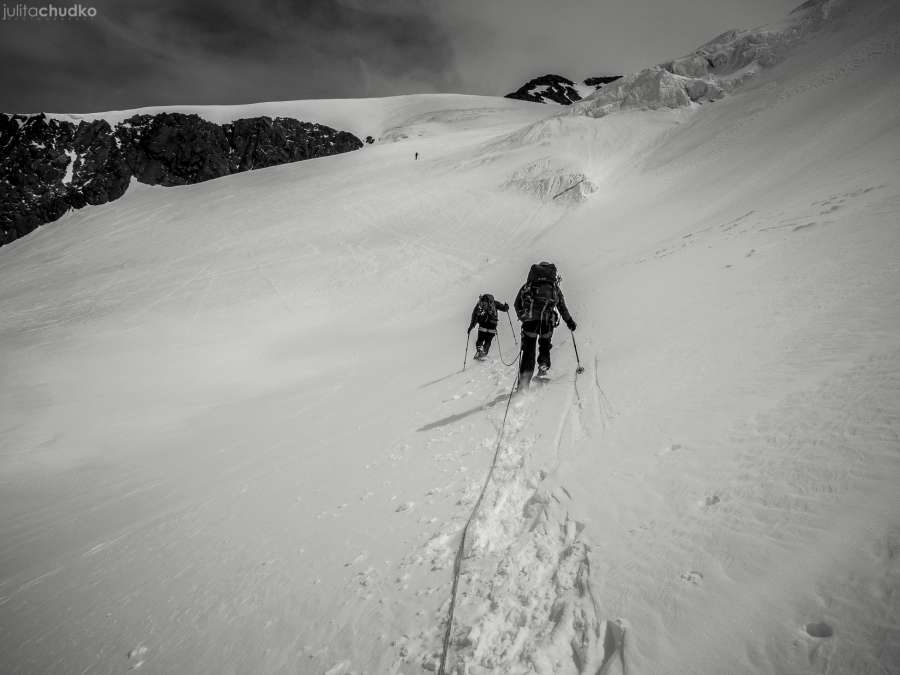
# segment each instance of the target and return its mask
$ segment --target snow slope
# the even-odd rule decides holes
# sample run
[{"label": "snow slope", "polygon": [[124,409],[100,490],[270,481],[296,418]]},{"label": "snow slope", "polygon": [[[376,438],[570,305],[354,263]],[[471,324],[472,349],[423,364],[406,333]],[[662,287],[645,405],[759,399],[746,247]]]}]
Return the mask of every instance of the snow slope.
[{"label": "snow slope", "polygon": [[[714,104],[545,118],[545,107],[500,100],[423,97],[329,104],[348,119],[363,105],[397,143],[177,188],[134,186],[119,202],[76,212],[0,250],[0,653],[4,672],[415,673],[436,668],[460,531],[483,485],[514,378],[498,353],[461,371],[467,317],[480,291],[510,302],[531,261],[553,259],[561,268],[585,373],[575,378],[572,337],[555,334],[554,379],[511,404],[495,471],[467,540],[449,664],[467,673],[891,673],[900,665],[900,347],[900,126],[900,10],[892,3],[868,0],[853,5]],[[507,363],[516,355],[508,325],[502,325],[498,344]],[[580,180],[578,187],[555,201],[551,195]]]},{"label": "snow slope", "polygon": [[425,94],[382,98],[354,99],[331,99],[257,103],[244,105],[212,106],[161,106],[86,114],[70,114],[50,113],[48,117],[74,122],[103,119],[114,125],[135,115],[169,113],[195,114],[208,121],[219,124],[260,116],[293,118],[303,121],[314,122],[352,133],[361,139],[370,135],[376,139],[398,140],[400,136],[421,136],[443,130],[443,121],[452,121],[458,130],[466,121],[481,128],[495,124],[507,124],[519,118],[523,124],[535,117],[532,106],[526,102],[494,97],[454,94]]}]

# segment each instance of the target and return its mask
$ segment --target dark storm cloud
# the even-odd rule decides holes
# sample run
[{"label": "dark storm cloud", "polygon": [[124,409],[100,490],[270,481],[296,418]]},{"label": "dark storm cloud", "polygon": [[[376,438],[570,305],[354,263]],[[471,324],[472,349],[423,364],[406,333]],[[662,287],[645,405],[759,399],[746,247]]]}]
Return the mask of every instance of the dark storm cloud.
[{"label": "dark storm cloud", "polygon": [[459,89],[453,70],[450,46],[440,27],[423,10],[420,3],[379,4],[318,0],[288,2],[281,0],[210,1],[136,0],[113,2],[106,0],[92,3],[98,9],[97,19],[74,21],[21,21],[0,23],[0,58],[7,66],[0,73],[0,110],[91,111],[149,105],[209,103],[221,104],[284,99],[366,96]]},{"label": "dark storm cloud", "polygon": [[[442,91],[502,95],[534,76],[552,71],[576,79],[594,75],[626,73],[683,54],[728,28],[753,26],[781,18],[799,0],[303,0],[295,3],[284,0],[77,0],[98,10],[97,19],[74,21],[0,21],[0,110],[82,112],[168,104],[224,104],[271,100],[373,96]],[[53,0],[59,6],[76,0]],[[51,0],[31,0],[36,6]]]}]

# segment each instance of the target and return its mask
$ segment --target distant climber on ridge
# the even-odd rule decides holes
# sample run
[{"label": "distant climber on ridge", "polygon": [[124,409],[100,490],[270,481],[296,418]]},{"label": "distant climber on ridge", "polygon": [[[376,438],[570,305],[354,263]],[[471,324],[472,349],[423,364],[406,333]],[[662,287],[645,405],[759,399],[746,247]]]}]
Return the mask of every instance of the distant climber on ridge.
[{"label": "distant climber on ridge", "polygon": [[498,311],[509,312],[509,304],[496,301],[492,294],[482,294],[472,312],[471,321],[466,333],[470,333],[477,323],[479,329],[476,344],[476,353],[474,359],[483,360],[488,354],[493,338],[497,331],[498,317]]},{"label": "distant climber on ridge", "polygon": [[529,388],[535,366],[535,347],[538,346],[537,363],[539,368],[538,376],[545,376],[551,365],[550,354],[553,329],[559,324],[559,313],[570,330],[575,331],[576,323],[569,313],[560,285],[555,264],[543,262],[531,266],[526,282],[518,292],[514,304],[517,315],[522,325],[522,340],[519,381],[519,388]]}]

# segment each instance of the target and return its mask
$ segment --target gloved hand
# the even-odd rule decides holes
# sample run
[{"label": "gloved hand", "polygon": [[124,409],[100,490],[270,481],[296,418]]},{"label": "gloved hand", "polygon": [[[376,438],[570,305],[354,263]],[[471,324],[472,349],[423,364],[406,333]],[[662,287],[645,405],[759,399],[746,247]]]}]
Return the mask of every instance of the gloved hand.
[{"label": "gloved hand", "polygon": [[576,330],[577,326],[576,322],[574,320],[570,320],[567,324],[568,327],[570,331],[574,332]]}]

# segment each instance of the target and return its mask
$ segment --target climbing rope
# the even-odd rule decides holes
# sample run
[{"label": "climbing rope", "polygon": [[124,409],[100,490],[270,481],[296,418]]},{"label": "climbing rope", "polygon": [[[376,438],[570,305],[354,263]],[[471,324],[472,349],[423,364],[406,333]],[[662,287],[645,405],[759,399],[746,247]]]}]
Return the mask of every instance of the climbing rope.
[{"label": "climbing rope", "polygon": [[[498,351],[500,359],[504,366],[509,367],[514,365],[520,362],[518,358],[514,360],[510,363],[505,362],[502,351],[501,342],[498,334],[497,346],[498,344]],[[512,327],[511,321],[510,319],[511,330],[513,330],[513,336],[515,341],[515,333]],[[518,343],[516,342],[516,343],[518,347]],[[521,354],[521,349],[519,353]]]},{"label": "climbing rope", "polygon": [[515,334],[515,330],[510,317],[509,311],[506,311],[506,313],[509,323],[513,337],[515,346],[518,346],[518,341]]},{"label": "climbing rope", "polygon": [[[497,442],[489,470],[479,495],[471,512],[462,529],[459,544],[454,559],[452,583],[445,631],[442,644],[442,651],[437,675],[446,675],[446,662],[449,653],[453,621],[466,539],[468,531],[481,505],[496,467],[502,442],[512,398],[519,382],[519,374],[518,369],[508,396],[503,418],[498,433]],[[499,339],[497,340],[501,362],[508,367],[520,363],[522,354],[520,346],[517,358],[511,363],[506,363],[503,357]],[[533,221],[547,202],[542,200],[532,213],[528,223]],[[552,197],[551,202],[562,194],[578,186],[584,179],[583,177],[580,181]],[[515,342],[515,331],[508,313],[507,314]]]},{"label": "climbing rope", "polygon": [[[479,509],[495,469],[498,459],[511,401],[519,380],[518,371],[508,397],[502,422],[498,434],[497,442],[492,461],[486,479],[473,509],[462,530],[459,545],[455,555],[450,600],[439,668],[438,675],[446,675],[446,661],[449,651],[453,619],[455,608],[459,580],[467,532]],[[521,350],[519,356],[514,363],[518,362],[521,358]]]}]

